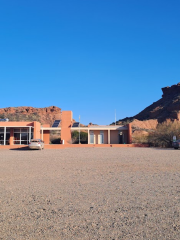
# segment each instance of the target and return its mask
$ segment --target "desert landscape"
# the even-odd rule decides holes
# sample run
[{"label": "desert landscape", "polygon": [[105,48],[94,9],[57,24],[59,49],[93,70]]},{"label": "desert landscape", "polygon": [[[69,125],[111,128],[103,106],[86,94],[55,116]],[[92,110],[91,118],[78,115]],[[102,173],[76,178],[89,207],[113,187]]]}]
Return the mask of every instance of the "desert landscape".
[{"label": "desert landscape", "polygon": [[0,228],[1,230],[0,239],[5,240],[46,239],[50,240],[57,239],[120,239],[129,240],[133,239],[174,240],[180,239],[180,151],[172,149],[148,148],[115,148],[79,148],[57,149],[53,150],[47,149],[40,151],[36,150],[32,151],[28,150],[14,150],[0,149],[0,200],[1,204],[0,217]]}]

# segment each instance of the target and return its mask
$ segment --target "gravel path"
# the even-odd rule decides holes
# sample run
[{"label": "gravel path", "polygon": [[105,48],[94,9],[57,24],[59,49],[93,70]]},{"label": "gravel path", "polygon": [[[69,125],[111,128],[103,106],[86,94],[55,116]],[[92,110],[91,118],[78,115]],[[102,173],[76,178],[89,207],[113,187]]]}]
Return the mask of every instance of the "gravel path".
[{"label": "gravel path", "polygon": [[45,150],[41,151],[5,150],[0,149],[0,239],[15,240],[38,239],[47,239],[51,240],[56,239],[90,239],[122,239],[126,240],[139,239],[180,240],[180,150],[166,149],[140,148],[72,148],[73,149]]}]

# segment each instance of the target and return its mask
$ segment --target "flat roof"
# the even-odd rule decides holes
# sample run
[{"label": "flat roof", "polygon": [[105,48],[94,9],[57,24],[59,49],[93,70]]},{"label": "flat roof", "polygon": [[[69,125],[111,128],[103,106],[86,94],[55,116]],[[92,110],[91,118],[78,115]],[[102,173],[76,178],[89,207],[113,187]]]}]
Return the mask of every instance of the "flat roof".
[{"label": "flat roof", "polygon": [[61,127],[41,127],[41,130],[61,130]]},{"label": "flat roof", "polygon": [[74,127],[70,129],[72,130],[80,130],[78,129],[83,130],[128,130],[128,127],[126,126],[90,126],[88,127],[82,127],[78,128],[80,127]]},{"label": "flat roof", "polygon": [[[119,125],[108,125],[110,126],[104,125],[97,125],[99,126],[95,125],[97,126],[81,127],[71,127],[72,132],[74,130],[80,130],[78,129],[83,130],[128,130],[128,127],[127,126]],[[56,131],[57,130],[61,130],[61,127],[41,127],[41,130],[52,130]]]}]

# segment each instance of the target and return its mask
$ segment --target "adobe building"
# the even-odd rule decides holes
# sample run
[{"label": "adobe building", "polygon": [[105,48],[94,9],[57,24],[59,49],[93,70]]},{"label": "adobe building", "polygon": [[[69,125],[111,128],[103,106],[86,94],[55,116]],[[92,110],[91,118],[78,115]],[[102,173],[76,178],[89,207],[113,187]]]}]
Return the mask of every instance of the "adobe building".
[{"label": "adobe building", "polygon": [[103,126],[99,125],[89,125],[86,127],[80,127],[80,123],[73,123],[72,116],[72,111],[62,111],[62,115],[61,120],[56,120],[51,128],[48,124],[42,126],[38,121],[30,122],[18,122],[4,121],[0,121],[0,145],[27,145],[32,138],[41,139],[45,142],[44,143],[48,145],[50,141],[50,131],[61,131],[61,137],[62,143],[67,145],[71,144],[71,132],[76,130],[79,131],[86,131],[88,134],[88,144],[94,144],[92,145],[101,144],[131,144],[131,125],[129,124],[124,126],[116,125]]}]

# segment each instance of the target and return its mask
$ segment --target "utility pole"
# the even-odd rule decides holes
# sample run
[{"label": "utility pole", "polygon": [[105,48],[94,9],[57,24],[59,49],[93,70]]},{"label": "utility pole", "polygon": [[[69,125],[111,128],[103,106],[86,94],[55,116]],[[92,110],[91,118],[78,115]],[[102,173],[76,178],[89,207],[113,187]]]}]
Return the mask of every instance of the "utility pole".
[{"label": "utility pole", "polygon": [[116,125],[116,108],[115,110],[115,127]]}]

